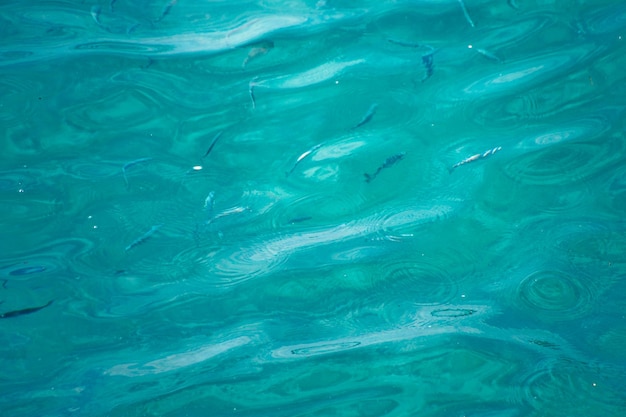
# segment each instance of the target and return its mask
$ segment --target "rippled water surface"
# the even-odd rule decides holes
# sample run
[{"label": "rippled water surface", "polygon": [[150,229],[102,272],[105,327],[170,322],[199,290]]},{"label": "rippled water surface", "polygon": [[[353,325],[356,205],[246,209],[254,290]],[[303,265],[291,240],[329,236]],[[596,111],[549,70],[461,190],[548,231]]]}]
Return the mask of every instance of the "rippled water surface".
[{"label": "rippled water surface", "polygon": [[137,0],[70,1],[59,0],[0,4],[0,234],[0,408],[5,416],[621,416],[626,414],[626,74],[626,2],[618,0],[359,0]]}]

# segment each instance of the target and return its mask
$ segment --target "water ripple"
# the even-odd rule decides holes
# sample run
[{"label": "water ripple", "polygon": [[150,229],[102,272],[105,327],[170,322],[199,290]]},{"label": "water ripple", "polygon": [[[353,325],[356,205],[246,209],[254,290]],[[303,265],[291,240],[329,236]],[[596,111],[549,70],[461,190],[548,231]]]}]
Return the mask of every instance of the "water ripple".
[{"label": "water ripple", "polygon": [[0,277],[12,281],[17,281],[47,279],[51,277],[61,277],[73,268],[75,261],[85,254],[90,252],[93,248],[93,243],[86,239],[73,239],[58,239],[36,248],[25,251],[13,257],[8,257],[4,254],[3,264],[9,264],[4,266],[0,267]]},{"label": "water ripple", "polygon": [[[595,140],[609,128],[607,124],[594,119],[583,120],[577,125],[564,126],[553,131],[530,137],[519,143],[515,148],[519,150],[534,147],[545,148],[526,153],[516,158],[505,166],[505,171],[513,180],[528,184],[548,185],[563,184],[569,184],[587,179],[618,163],[621,153],[626,147],[622,139],[610,137],[605,141]],[[581,138],[585,138],[585,142],[580,142]]]},{"label": "water ripple", "polygon": [[[599,372],[589,363],[561,359],[540,362],[535,371],[522,382],[522,400],[528,404],[541,415],[600,415],[608,413],[610,415],[617,405],[623,402],[623,396],[615,386],[607,380],[604,372]],[[557,403],[551,400],[556,396],[561,400]]]},{"label": "water ripple", "polygon": [[[616,3],[604,8],[591,11],[586,20],[586,25],[591,32],[595,34],[604,34],[616,31],[622,31],[626,23],[626,8],[624,4],[620,2]],[[617,33],[622,35],[624,33]]]},{"label": "water ripple", "polygon": [[448,271],[449,265],[456,265],[459,260],[437,257],[436,259],[426,260],[419,259],[409,260],[383,261],[381,267],[384,278],[383,284],[385,292],[395,294],[403,299],[409,299],[417,305],[440,305],[448,303],[457,295],[458,289],[456,283],[457,277],[452,276]]},{"label": "water ripple", "polygon": [[[224,278],[225,284],[243,281],[266,274],[285,262],[292,255],[302,251],[347,241],[368,236],[373,234],[380,230],[381,226],[376,216],[354,220],[337,226],[313,228],[307,230],[260,240],[256,240],[233,251],[220,254],[212,255],[204,261],[213,266],[215,274]],[[437,219],[452,211],[450,206],[435,206],[430,208],[421,210],[417,209],[403,211],[389,218],[385,225],[392,228],[414,227]]]},{"label": "water ripple", "polygon": [[98,94],[87,102],[64,108],[63,112],[68,122],[72,125],[88,131],[93,131],[113,125],[118,129],[131,129],[154,120],[157,116],[161,106],[160,102],[147,92],[138,89],[132,90],[116,88],[111,88],[106,91],[99,89]]},{"label": "water ripple", "polygon": [[569,72],[578,65],[593,58],[602,52],[594,44],[584,45],[578,45],[577,50],[553,52],[531,58],[509,63],[506,68],[499,68],[486,76],[481,72],[469,72],[460,78],[454,83],[446,86],[438,95],[442,100],[455,103],[461,100],[478,99],[483,100],[497,96],[509,95],[536,86],[561,74]]},{"label": "water ripple", "polygon": [[551,321],[571,320],[589,314],[593,309],[597,298],[596,289],[590,278],[579,271],[547,270],[538,270],[527,276],[520,284],[516,290],[515,303],[520,309],[541,320]]}]

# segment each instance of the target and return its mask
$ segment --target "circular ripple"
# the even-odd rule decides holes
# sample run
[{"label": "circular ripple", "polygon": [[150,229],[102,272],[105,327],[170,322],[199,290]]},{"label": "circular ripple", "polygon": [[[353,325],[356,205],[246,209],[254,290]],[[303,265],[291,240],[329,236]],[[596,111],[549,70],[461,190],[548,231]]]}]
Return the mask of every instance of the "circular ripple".
[{"label": "circular ripple", "polygon": [[365,200],[363,195],[344,192],[333,193],[327,192],[319,192],[298,196],[292,196],[282,199],[275,204],[268,212],[271,217],[272,227],[276,229],[287,227],[291,228],[300,227],[308,227],[313,225],[326,224],[329,220],[333,220],[345,216],[351,216],[358,212],[359,207],[363,204]]},{"label": "circular ripple", "polygon": [[417,260],[412,262],[402,261],[385,264],[383,269],[385,273],[383,283],[385,288],[385,292],[405,299],[410,299],[415,305],[439,305],[448,303],[455,297],[458,291],[455,278],[448,272],[446,266],[449,259],[432,259],[428,261]]},{"label": "circular ripple", "polygon": [[107,130],[112,124],[118,129],[130,129],[154,120],[158,117],[158,111],[162,106],[149,94],[138,89],[105,89],[102,85],[93,89],[101,94],[85,101],[89,104],[82,103],[74,106],[65,108],[64,116],[71,125],[87,130],[97,131],[102,129]]},{"label": "circular ripple", "polygon": [[516,291],[516,299],[518,307],[538,318],[547,321],[553,321],[570,320],[587,314],[593,306],[595,299],[595,294],[584,276],[579,273],[575,275],[556,270],[541,270],[533,273],[524,279]]},{"label": "circular ripple", "polygon": [[92,250],[93,245],[89,240],[73,238],[74,239],[59,239],[55,241],[49,242],[44,246],[37,247],[14,258],[5,258],[3,262],[8,262],[8,265],[0,267],[0,279],[6,279],[10,281],[25,281],[33,279],[48,279],[52,277],[57,278],[64,275],[66,271],[71,270],[76,259]]},{"label": "circular ripple", "polygon": [[595,34],[604,34],[621,30],[626,26],[626,5],[620,2],[617,2],[609,7],[603,8],[594,8],[594,10],[590,11],[586,24],[588,29]]},{"label": "circular ripple", "polygon": [[623,324],[619,325],[615,324],[612,328],[606,330],[606,332],[601,334],[592,341],[593,349],[599,353],[608,357],[612,360],[617,361],[620,363],[626,363],[626,352],[623,347],[626,346],[626,328]]},{"label": "circular ripple", "polygon": [[[618,162],[621,154],[620,149],[624,146],[616,143],[612,145],[603,142],[601,143],[567,143],[549,147],[540,151],[528,153],[515,159],[505,167],[505,172],[514,180],[522,183],[540,185],[571,184],[588,178],[600,172],[609,166]],[[564,139],[556,132],[550,135],[542,135],[536,140],[554,141]]]},{"label": "circular ripple", "polygon": [[489,74],[474,72],[468,72],[456,82],[446,86],[438,93],[442,100],[451,102],[478,98],[483,99],[493,96],[503,95],[521,91],[569,70],[576,64],[578,56],[571,53],[559,53],[557,54],[548,54],[521,61],[509,63],[506,68],[499,67]]},{"label": "circular ripple", "polygon": [[[523,381],[520,382],[522,399],[535,409],[541,411],[540,415],[564,416],[569,415],[616,415],[613,411],[619,408],[619,404],[623,404],[623,395],[615,385],[612,375],[616,371],[607,371],[598,372],[597,367],[590,367],[587,363],[563,359],[565,360],[552,360],[540,362],[537,369]],[[553,399],[559,397],[559,402]]]},{"label": "circular ripple", "polygon": [[237,249],[228,248],[210,255],[199,261],[199,267],[203,267],[207,273],[200,278],[208,283],[223,288],[229,287],[267,274],[278,269],[287,260],[288,256],[276,250],[271,244],[267,246],[262,241],[252,243],[246,247],[236,248]]},{"label": "circular ripple", "polygon": [[[38,98],[42,96],[41,92],[42,88],[34,84],[29,91],[23,92],[17,92],[5,96],[4,102],[0,109],[0,121],[5,126],[13,126],[18,127],[17,133],[11,132],[10,138],[12,143],[19,141],[20,136],[27,135],[30,133],[24,130],[24,122],[29,129],[34,130],[33,124],[30,120],[40,120],[42,116],[41,108]],[[4,89],[21,88],[21,86],[7,85],[0,84],[0,90]],[[19,79],[14,82],[18,83]]]}]

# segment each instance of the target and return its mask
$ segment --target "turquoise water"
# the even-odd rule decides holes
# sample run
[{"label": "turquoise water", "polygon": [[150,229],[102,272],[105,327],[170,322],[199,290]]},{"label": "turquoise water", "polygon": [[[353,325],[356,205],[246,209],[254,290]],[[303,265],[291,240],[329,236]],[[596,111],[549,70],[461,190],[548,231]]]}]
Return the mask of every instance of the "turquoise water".
[{"label": "turquoise water", "polygon": [[333,0],[180,1],[55,1],[3,3],[0,7],[0,210],[0,342],[0,409],[3,416],[617,416],[626,414],[626,116],[626,2],[569,0],[361,1]]}]

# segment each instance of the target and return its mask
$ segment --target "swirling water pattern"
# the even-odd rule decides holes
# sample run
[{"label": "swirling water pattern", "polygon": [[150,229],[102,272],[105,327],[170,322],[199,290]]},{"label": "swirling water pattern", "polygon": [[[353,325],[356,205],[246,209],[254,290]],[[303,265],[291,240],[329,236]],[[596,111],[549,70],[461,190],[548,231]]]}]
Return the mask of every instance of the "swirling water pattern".
[{"label": "swirling water pattern", "polygon": [[0,411],[9,416],[323,416],[522,416],[623,415],[626,408],[626,331],[623,294],[626,289],[626,75],[626,8],[622,1],[434,0],[380,2],[335,0],[244,0],[197,2],[182,0],[63,0],[0,4],[0,143],[4,152],[0,164],[0,350]]}]

